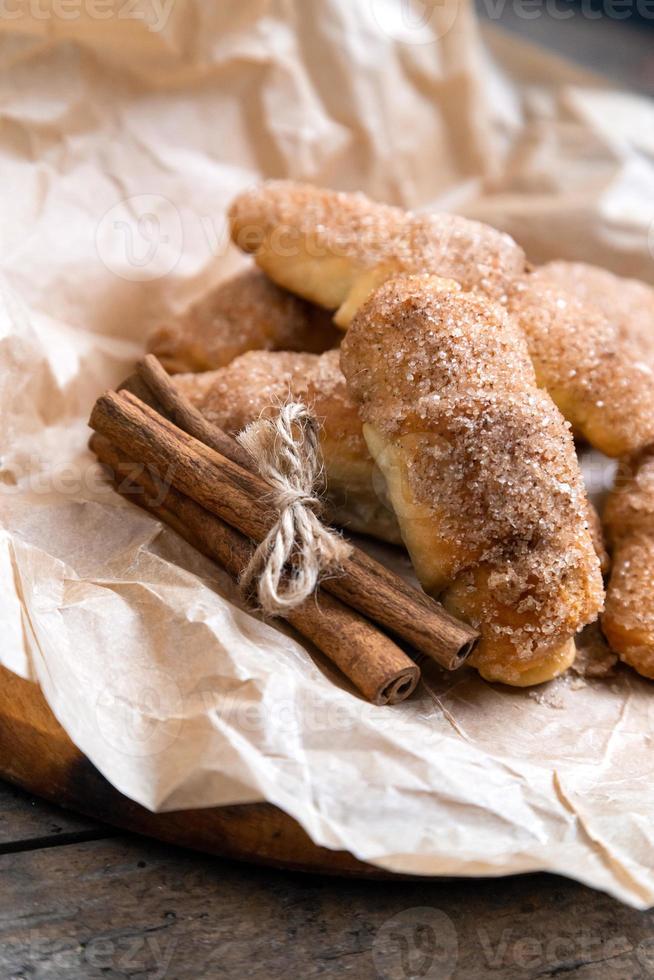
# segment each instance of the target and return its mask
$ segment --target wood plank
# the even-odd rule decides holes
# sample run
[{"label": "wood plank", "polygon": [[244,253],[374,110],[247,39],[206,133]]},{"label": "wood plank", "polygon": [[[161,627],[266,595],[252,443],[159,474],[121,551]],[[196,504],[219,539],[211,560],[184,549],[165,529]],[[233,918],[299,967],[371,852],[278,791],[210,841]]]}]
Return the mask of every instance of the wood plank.
[{"label": "wood plank", "polygon": [[58,980],[140,977],[186,980],[221,978],[268,980],[347,978],[366,980],[415,977],[466,980],[494,976],[509,980],[571,974],[578,980],[624,980],[653,975],[654,913],[638,913],[575,883],[542,875],[511,879],[457,882],[340,880],[259,869],[208,858],[146,841],[115,839],[0,857],[0,976]]},{"label": "wood plank", "polygon": [[82,840],[97,839],[103,836],[113,835],[113,831],[96,822],[50,805],[6,783],[0,782],[0,854],[34,847],[53,846]]}]

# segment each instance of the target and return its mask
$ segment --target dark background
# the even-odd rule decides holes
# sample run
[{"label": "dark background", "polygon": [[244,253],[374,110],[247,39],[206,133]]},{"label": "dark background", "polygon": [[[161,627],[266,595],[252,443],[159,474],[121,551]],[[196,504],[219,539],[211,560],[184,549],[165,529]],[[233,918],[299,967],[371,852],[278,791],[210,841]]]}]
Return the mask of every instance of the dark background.
[{"label": "dark background", "polygon": [[[654,95],[654,0],[579,0],[575,2],[566,0],[499,0],[475,0],[481,20],[490,22],[600,72],[622,87],[630,88],[650,96]],[[647,16],[638,15],[638,8]]]}]

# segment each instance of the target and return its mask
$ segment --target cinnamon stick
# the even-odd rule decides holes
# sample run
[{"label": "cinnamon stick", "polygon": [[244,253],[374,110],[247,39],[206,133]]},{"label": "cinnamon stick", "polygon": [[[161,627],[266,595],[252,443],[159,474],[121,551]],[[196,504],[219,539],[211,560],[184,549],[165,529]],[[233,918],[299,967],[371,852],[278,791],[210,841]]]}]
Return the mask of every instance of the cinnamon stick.
[{"label": "cinnamon stick", "polygon": [[252,460],[248,453],[230,436],[217,426],[209,422],[201,413],[175,386],[165,369],[154,355],[146,355],[137,365],[137,376],[150,392],[156,401],[153,407],[161,409],[163,414],[178,427],[227,458],[248,470],[252,470]]},{"label": "cinnamon stick", "polygon": [[[420,677],[420,669],[402,650],[369,622],[338,600],[321,592],[283,616],[298,632],[313,643],[347,676],[366,699],[377,705],[396,704],[408,698],[414,690]],[[167,489],[165,500],[161,503],[161,488],[143,466],[119,451],[105,437],[93,435],[90,444],[98,459],[110,469],[115,486],[125,496],[164,521],[200,551],[216,561],[236,580],[248,562],[253,547],[243,535],[195,502],[172,488]]]},{"label": "cinnamon stick", "polygon": [[[265,503],[270,497],[270,487],[260,476],[245,469],[181,430],[126,390],[117,393],[109,392],[99,398],[92,411],[90,425],[132,458],[144,462],[162,478],[254,541],[261,541],[276,519],[276,513]],[[449,669],[462,664],[474,645],[477,633],[447,614],[438,603],[416,590],[358,549],[353,549],[352,555],[343,563],[342,574],[324,579],[323,585],[326,590]]]}]

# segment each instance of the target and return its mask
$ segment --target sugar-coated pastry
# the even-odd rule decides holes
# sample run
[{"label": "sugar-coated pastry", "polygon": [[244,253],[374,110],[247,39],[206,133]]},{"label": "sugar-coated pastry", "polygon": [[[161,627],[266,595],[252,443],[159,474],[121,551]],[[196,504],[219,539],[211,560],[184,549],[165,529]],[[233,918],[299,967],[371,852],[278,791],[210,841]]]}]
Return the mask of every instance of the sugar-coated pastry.
[{"label": "sugar-coated pastry", "polygon": [[224,366],[241,354],[251,350],[288,350],[320,353],[335,346],[341,337],[326,312],[279,287],[258,269],[253,268],[223,282],[193,306],[175,322],[155,329],[148,338],[148,351],[156,355],[169,373],[204,371]]},{"label": "sugar-coated pastry", "polygon": [[603,526],[598,511],[592,502],[588,499],[586,516],[590,533],[594,548],[599,560],[602,573],[605,575],[609,572],[611,564],[610,557],[607,550]]},{"label": "sugar-coated pastry", "polygon": [[375,202],[360,193],[342,193],[288,181],[270,181],[245,192],[235,199],[230,211],[231,232],[234,242],[243,250],[254,255],[256,262],[274,281],[306,299],[338,312],[334,320],[345,329],[358,308],[375,287],[395,274],[428,272],[453,279],[465,289],[480,291],[503,303],[511,282],[526,271],[525,253],[509,236],[483,224],[447,213],[418,214]]},{"label": "sugar-coated pastry", "polygon": [[480,628],[481,641],[471,660],[485,678],[518,686],[540,683],[562,673],[575,658],[574,637],[579,629],[597,617],[603,602],[603,583],[587,520],[587,500],[569,427],[546,392],[538,388],[524,337],[502,308],[480,295],[456,291],[435,276],[392,279],[376,291],[356,316],[341,346],[341,365],[351,394],[359,406],[366,442],[385,479],[389,496],[417,575],[426,590],[443,601],[454,614]]},{"label": "sugar-coated pastry", "polygon": [[548,263],[542,267],[543,274],[551,281],[581,301],[598,309],[615,327],[620,341],[630,345],[636,360],[641,359],[647,365],[654,368],[654,288],[639,280],[618,276],[603,268],[580,262],[569,262],[560,260]]},{"label": "sugar-coated pastry", "polygon": [[602,618],[602,627],[611,647],[622,659],[644,676],[654,679],[654,447],[631,459],[624,461],[619,471],[615,487],[608,499],[603,516],[609,545],[612,549],[612,570],[608,585],[605,612]]},{"label": "sugar-coated pastry", "polygon": [[[415,214],[374,202],[360,194],[340,193],[291,182],[272,181],[239,195],[230,211],[232,237],[278,283],[305,298],[337,312],[335,321],[345,329],[358,309],[377,286],[399,273],[434,274],[453,279],[466,290],[478,292],[509,306],[527,338],[539,385],[547,389],[576,432],[610,457],[634,452],[654,441],[654,357],[648,358],[653,343],[646,338],[652,291],[642,283],[619,279],[592,267],[555,262],[526,274],[525,254],[510,237],[485,225],[451,214]],[[592,291],[598,295],[592,304],[587,297]]]},{"label": "sugar-coated pastry", "polygon": [[320,356],[305,353],[254,351],[238,357],[227,367],[203,374],[177,375],[174,383],[208,419],[233,435],[262,414],[275,411],[289,396],[307,403],[321,423],[321,445],[326,471],[328,518],[335,524],[397,544],[402,543],[394,512],[385,498],[383,481],[375,473],[374,464],[363,438],[361,425],[355,404],[349,396],[339,364],[339,352],[335,349]]},{"label": "sugar-coated pastry", "polygon": [[547,390],[563,414],[572,424],[575,430],[597,449],[612,457],[631,454],[654,442],[654,361],[650,364],[633,340],[640,328],[626,326],[630,318],[617,316],[618,301],[614,295],[611,312],[605,299],[602,309],[586,301],[582,290],[574,286],[575,276],[559,262],[533,270],[511,289],[509,309],[525,333],[539,384]]}]

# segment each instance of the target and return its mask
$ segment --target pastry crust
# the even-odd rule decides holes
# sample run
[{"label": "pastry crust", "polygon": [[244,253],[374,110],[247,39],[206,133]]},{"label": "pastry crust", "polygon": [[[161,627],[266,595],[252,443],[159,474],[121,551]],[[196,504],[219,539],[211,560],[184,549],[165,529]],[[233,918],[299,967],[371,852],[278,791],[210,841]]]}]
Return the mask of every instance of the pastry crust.
[{"label": "pastry crust", "polygon": [[337,312],[335,321],[345,329],[356,311],[376,287],[395,274],[428,272],[457,281],[464,289],[476,290],[504,302],[511,282],[526,271],[525,253],[509,236],[486,225],[448,213],[417,214],[374,202],[361,193],[342,193],[287,181],[269,181],[240,195],[229,210],[233,241],[245,251],[254,254],[256,262],[274,281],[306,299]]},{"label": "pastry crust", "polygon": [[375,471],[374,464],[363,438],[361,425],[355,404],[349,396],[339,364],[339,353],[336,349],[320,356],[302,353],[250,351],[222,369],[197,375],[176,375],[175,384],[208,419],[233,435],[262,414],[272,413],[289,397],[303,401],[310,406],[321,424],[321,447],[325,465],[328,519],[332,522],[355,532],[367,534],[394,544],[401,544],[401,538],[394,514],[386,499],[383,481]]},{"label": "pastry crust", "polygon": [[593,306],[615,327],[619,341],[630,347],[635,357],[651,367],[654,367],[654,288],[639,280],[618,276],[603,268],[580,262],[569,262],[561,260],[551,262],[542,267],[549,280],[577,298],[582,303]]},{"label": "pastry crust", "polygon": [[[633,301],[625,299],[619,316],[621,299],[613,292],[610,311],[606,291],[602,307],[588,303],[586,296],[593,287],[581,288],[579,267],[563,263],[552,263],[536,269],[514,286],[509,301],[509,309],[525,333],[539,384],[545,388],[579,435],[608,456],[615,457],[636,452],[654,441],[654,361],[649,364],[636,340],[640,332],[626,311]],[[626,285],[623,292],[633,294],[633,286]],[[593,270],[594,279],[601,270]]]},{"label": "pastry crust", "polygon": [[607,575],[611,567],[611,560],[607,550],[603,526],[598,511],[592,502],[588,499],[587,506],[586,517],[593,546],[600,563],[600,568],[603,575]]},{"label": "pastry crust", "polygon": [[223,282],[193,306],[175,322],[156,328],[148,338],[148,351],[156,355],[169,373],[206,371],[224,366],[240,355],[250,350],[288,350],[320,353],[335,346],[341,337],[326,312],[279,287],[258,269],[253,268]]},{"label": "pastry crust", "polygon": [[602,619],[602,627],[611,647],[620,658],[646,677],[654,679],[654,447],[632,459],[624,461],[604,512],[604,523],[609,543],[612,549],[612,571],[607,591],[606,609]]},{"label": "pastry crust", "polygon": [[230,211],[232,237],[278,284],[335,312],[338,325],[346,329],[357,311],[379,285],[398,274],[433,274],[456,281],[464,290],[474,291],[508,305],[527,338],[539,385],[547,390],[577,433],[610,457],[632,453],[654,441],[654,329],[652,325],[652,289],[633,280],[622,280],[594,267],[576,263],[552,263],[528,273],[524,253],[510,237],[486,225],[449,214],[415,214],[374,202],[361,194],[339,193],[296,183],[272,181],[238,196]]},{"label": "pastry crust", "polygon": [[603,604],[603,584],[587,521],[587,500],[570,430],[546,392],[538,388],[523,335],[500,306],[479,295],[463,293],[431,276],[390,280],[361,308],[341,346],[341,366],[364,423],[365,440],[382,473],[417,575],[425,589],[442,600],[453,613],[479,627],[482,637],[472,661],[485,678],[518,686],[542,682],[564,671],[574,657],[573,634],[596,617]]}]

